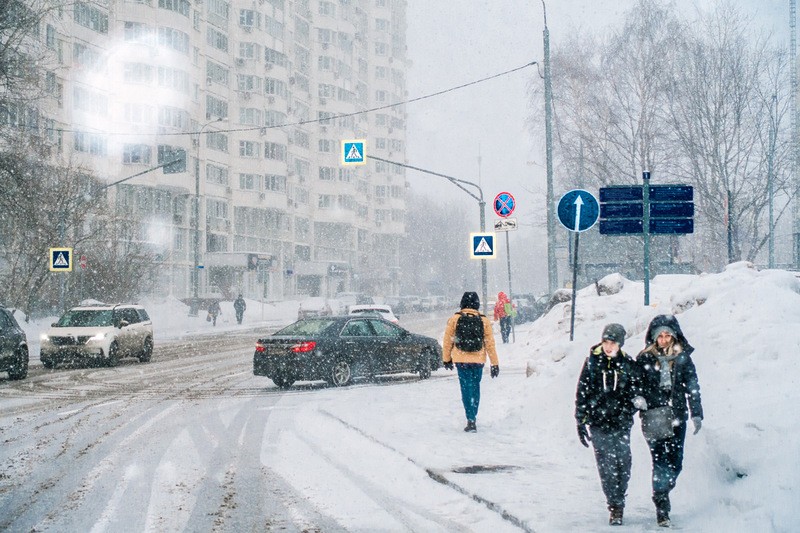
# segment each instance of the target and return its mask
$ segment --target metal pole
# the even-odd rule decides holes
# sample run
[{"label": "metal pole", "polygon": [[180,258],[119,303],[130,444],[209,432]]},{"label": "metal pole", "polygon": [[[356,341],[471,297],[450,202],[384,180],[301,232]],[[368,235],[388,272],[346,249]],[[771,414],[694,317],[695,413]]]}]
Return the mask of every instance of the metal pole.
[{"label": "metal pole", "polygon": [[[771,112],[770,115],[769,143],[768,164],[768,173],[767,177],[768,185],[769,207],[769,230],[768,253],[768,268],[772,269],[775,268],[775,248],[774,231],[775,227],[774,220],[774,194],[773,171],[773,162],[775,147],[775,135],[776,125]],[[773,95],[772,100],[772,104],[775,110],[777,110],[777,96]]]},{"label": "metal pole", "polygon": [[544,21],[543,39],[544,53],[544,82],[545,116],[546,167],[547,174],[546,183],[547,246],[548,276],[548,288],[550,294],[554,293],[558,285],[558,277],[555,253],[555,214],[553,180],[552,127],[552,93],[550,59],[549,34],[546,19],[546,6],[544,0],[542,2]]},{"label": "metal pole", "polygon": [[644,306],[650,306],[650,215],[650,171],[643,171],[643,227],[644,249]]},{"label": "metal pole", "polygon": [[798,86],[797,49],[796,1],[790,0],[789,4],[790,8],[790,61],[791,111],[790,115],[791,133],[791,176],[794,183],[793,220],[793,260],[794,268],[800,268],[800,176],[798,172],[798,157],[800,153],[798,149],[797,110]]},{"label": "metal pole", "polygon": [[[488,315],[488,292],[487,269],[487,259],[481,259],[481,272],[482,294],[482,299],[484,307]],[[480,229],[482,233],[485,232],[485,207],[486,203],[483,199],[481,190],[481,199],[479,200],[480,214]]]},{"label": "metal pole", "polygon": [[727,223],[726,227],[727,237],[727,248],[728,264],[733,263],[733,244],[732,207],[732,193],[729,187],[726,190],[726,215]]},{"label": "metal pole", "polygon": [[[513,295],[512,286],[511,265],[510,252],[509,235],[509,231],[506,231],[507,264],[508,278],[508,295],[509,299],[512,303],[512,312],[513,310]],[[512,336],[512,342],[515,342],[515,326],[514,328],[515,320],[512,314],[511,318]]]},{"label": "metal pole", "polygon": [[579,238],[580,232],[575,231],[575,242],[572,267],[573,271],[572,282],[572,293],[571,314],[570,337],[570,341],[573,341],[574,337],[575,310],[576,302],[578,259]]},{"label": "metal pole", "polygon": [[[60,272],[61,277],[60,281],[58,310],[59,314],[63,313],[65,309],[66,276],[66,272]],[[65,246],[66,220],[67,214],[66,207],[61,212],[61,217],[59,223],[59,246]],[[48,259],[52,261],[52,258]]]}]

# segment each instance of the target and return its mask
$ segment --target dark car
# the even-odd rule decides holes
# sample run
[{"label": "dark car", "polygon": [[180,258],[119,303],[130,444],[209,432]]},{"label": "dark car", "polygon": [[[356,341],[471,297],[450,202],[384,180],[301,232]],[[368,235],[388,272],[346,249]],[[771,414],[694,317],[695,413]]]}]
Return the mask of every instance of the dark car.
[{"label": "dark car", "polygon": [[278,386],[285,389],[298,380],[308,381],[323,380],[335,386],[348,385],[354,378],[407,372],[419,373],[421,379],[426,379],[441,365],[441,347],[435,339],[411,333],[403,328],[377,317],[345,316],[304,318],[267,337],[257,340],[253,363],[254,375],[269,377]]},{"label": "dark car", "polygon": [[27,377],[29,360],[29,353],[26,335],[10,311],[4,307],[0,307],[0,372],[7,371],[10,380],[20,380]]}]

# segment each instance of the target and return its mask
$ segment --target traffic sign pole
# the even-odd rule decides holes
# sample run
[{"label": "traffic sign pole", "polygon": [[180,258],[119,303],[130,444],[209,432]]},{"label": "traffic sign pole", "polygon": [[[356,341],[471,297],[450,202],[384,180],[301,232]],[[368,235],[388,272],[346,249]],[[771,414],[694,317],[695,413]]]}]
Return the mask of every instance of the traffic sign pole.
[{"label": "traffic sign pole", "polygon": [[650,277],[650,171],[643,171],[643,226],[644,248],[644,305],[649,307],[649,295],[650,289],[649,285]]},{"label": "traffic sign pole", "polygon": [[570,335],[570,341],[573,341],[574,337],[575,309],[576,299],[577,272],[578,266],[578,252],[580,232],[575,232],[575,241],[573,259],[572,293]]}]

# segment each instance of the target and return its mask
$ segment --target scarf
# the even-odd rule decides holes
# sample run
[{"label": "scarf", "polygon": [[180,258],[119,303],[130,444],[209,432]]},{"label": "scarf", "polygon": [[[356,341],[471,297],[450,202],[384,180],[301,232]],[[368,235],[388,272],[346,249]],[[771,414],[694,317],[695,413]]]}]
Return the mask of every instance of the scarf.
[{"label": "scarf", "polygon": [[656,356],[660,366],[660,388],[664,390],[670,390],[672,387],[672,382],[671,369],[669,363],[678,357],[679,353],[671,354],[671,346],[664,355],[659,354]]}]

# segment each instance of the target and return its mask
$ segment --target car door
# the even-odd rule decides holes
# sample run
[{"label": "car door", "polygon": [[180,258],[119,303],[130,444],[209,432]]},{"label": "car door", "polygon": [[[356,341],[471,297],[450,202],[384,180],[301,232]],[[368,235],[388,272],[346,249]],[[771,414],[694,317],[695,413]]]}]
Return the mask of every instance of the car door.
[{"label": "car door", "polygon": [[7,315],[7,311],[4,309],[0,309],[0,359],[10,357],[13,355],[18,343],[16,329]]},{"label": "car door", "polygon": [[136,328],[139,321],[138,313],[133,308],[118,308],[117,312],[119,313],[120,319],[124,325],[119,330],[117,339],[121,354],[128,356],[135,351],[136,341]]},{"label": "car door", "polygon": [[404,329],[381,319],[373,318],[367,319],[375,331],[381,348],[379,359],[385,371],[394,373],[399,372],[413,371],[416,367],[416,363],[417,351],[409,341],[409,337]]},{"label": "car door", "polygon": [[347,321],[342,330],[339,337],[343,355],[352,362],[354,372],[358,375],[373,375],[381,373],[381,366],[379,355],[383,350],[381,346],[382,340],[376,336],[375,332],[366,319],[355,318]]}]

